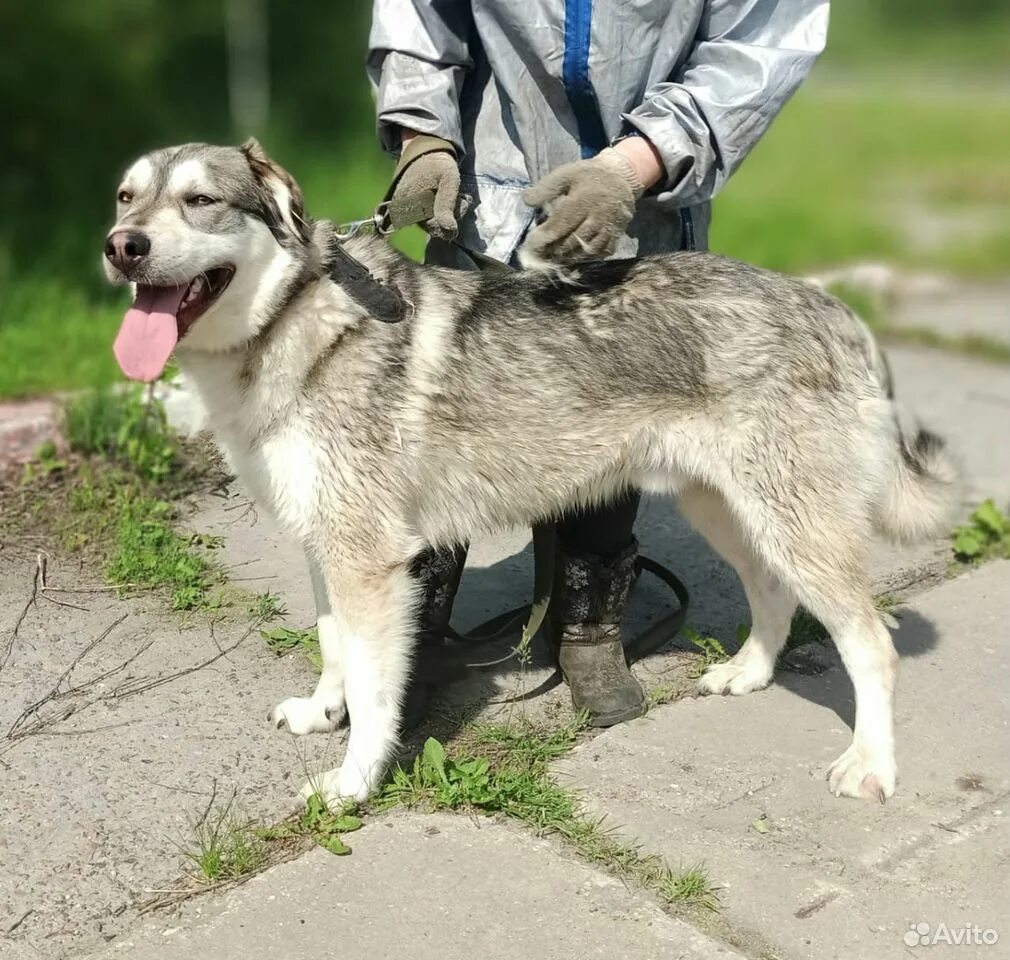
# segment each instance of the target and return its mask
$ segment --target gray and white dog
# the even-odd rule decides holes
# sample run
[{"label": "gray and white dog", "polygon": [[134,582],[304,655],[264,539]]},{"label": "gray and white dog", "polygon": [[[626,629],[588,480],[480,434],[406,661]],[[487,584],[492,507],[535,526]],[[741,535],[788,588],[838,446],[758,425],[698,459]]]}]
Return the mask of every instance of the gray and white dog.
[{"label": "gray and white dog", "polygon": [[[956,500],[956,473],[936,437],[901,431],[884,361],[869,332],[843,303],[804,282],[709,254],[689,253],[586,264],[559,276],[537,269],[500,276],[419,266],[373,236],[339,244],[332,223],[307,221],[294,180],[251,141],[241,148],[188,145],[151,153],[130,166],[119,189],[116,224],[106,239],[106,270],[111,281],[135,284],[135,297],[115,345],[123,369],[136,379],[154,379],[173,351],[208,411],[210,429],[241,479],[307,553],[317,605],[323,670],[313,695],[281,701],[269,718],[295,735],[330,730],[349,713],[350,739],[343,765],[311,785],[329,798],[363,798],[377,785],[394,749],[413,648],[417,598],[409,563],[428,544],[451,544],[611,498],[630,487],[676,494],[683,513],[739,573],[753,614],[750,638],[729,662],[710,667],[700,681],[701,692],[745,694],[768,685],[798,602],[828,627],[854,684],[857,712],[852,744],[827,772],[834,794],[887,799],[895,789],[893,706],[897,655],[868,588],[867,555],[874,530],[903,541],[939,532]],[[408,306],[403,322],[383,322],[369,306],[368,285]],[[373,279],[333,268],[348,252],[368,269]]]}]

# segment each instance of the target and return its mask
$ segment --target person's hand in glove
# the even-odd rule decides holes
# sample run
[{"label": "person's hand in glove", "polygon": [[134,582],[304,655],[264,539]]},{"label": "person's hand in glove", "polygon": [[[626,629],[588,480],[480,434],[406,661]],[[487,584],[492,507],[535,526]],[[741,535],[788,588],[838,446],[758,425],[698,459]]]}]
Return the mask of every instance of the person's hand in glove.
[{"label": "person's hand in glove", "polygon": [[547,217],[528,234],[522,252],[531,262],[542,261],[566,262],[604,258],[612,254],[620,237],[624,234],[634,214],[636,202],[644,192],[663,176],[663,167],[655,148],[644,137],[629,137],[602,151],[593,158],[564,165],[548,174],[524,192],[523,199],[530,206],[540,209]]},{"label": "person's hand in glove", "polygon": [[460,174],[454,148],[449,142],[436,137],[418,134],[404,130],[403,135],[403,148],[387,198],[391,202],[404,204],[414,202],[420,203],[426,193],[434,192],[434,214],[422,224],[424,229],[432,236],[445,240],[454,240],[457,234],[457,215],[461,215],[460,206]]}]

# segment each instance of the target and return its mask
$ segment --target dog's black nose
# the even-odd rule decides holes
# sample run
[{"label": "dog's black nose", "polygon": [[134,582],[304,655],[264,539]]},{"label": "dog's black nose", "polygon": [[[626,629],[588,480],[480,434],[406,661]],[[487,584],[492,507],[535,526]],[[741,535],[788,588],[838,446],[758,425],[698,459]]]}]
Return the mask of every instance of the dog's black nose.
[{"label": "dog's black nose", "polygon": [[106,258],[118,269],[127,276],[150,251],[151,245],[149,237],[145,234],[137,231],[119,230],[110,234],[107,238],[104,250]]}]

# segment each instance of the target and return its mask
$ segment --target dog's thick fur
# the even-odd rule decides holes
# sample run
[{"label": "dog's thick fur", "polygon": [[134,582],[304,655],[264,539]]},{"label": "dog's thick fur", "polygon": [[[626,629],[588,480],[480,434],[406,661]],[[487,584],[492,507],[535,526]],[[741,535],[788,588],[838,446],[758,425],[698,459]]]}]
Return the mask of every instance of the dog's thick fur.
[{"label": "dog's thick fur", "polygon": [[[394,747],[412,652],[416,599],[408,565],[424,545],[457,543],[486,532],[555,516],[573,505],[599,503],[630,487],[676,494],[682,511],[739,573],[753,614],[751,635],[736,657],[705,672],[701,691],[742,694],[768,685],[798,602],[829,628],[855,686],[857,713],[852,744],[828,771],[830,787],[838,795],[889,797],[896,782],[892,720],[897,655],[872,601],[866,566],[873,529],[900,541],[940,531],[954,502],[955,472],[935,437],[901,433],[882,357],[866,328],[841,302],[807,283],[712,255],[693,252],[574,268],[566,283],[537,270],[496,276],[418,266],[375,237],[349,241],[346,249],[410,302],[413,314],[401,324],[378,323],[324,273],[335,230],[326,222],[307,225],[295,183],[254,145],[241,149],[189,145],[146,156],[125,174],[132,203],[120,208],[117,226],[146,231],[152,251],[127,277],[110,266],[112,280],[174,285],[227,262],[236,268],[233,282],[177,346],[176,357],[208,410],[211,429],[244,483],[306,549],[317,601],[324,670],[312,697],[285,699],[270,717],[295,735],[331,729],[348,710],[352,729],[344,764],[316,784],[329,797],[364,797],[377,785]],[[183,201],[194,190],[217,202],[194,212]]]}]

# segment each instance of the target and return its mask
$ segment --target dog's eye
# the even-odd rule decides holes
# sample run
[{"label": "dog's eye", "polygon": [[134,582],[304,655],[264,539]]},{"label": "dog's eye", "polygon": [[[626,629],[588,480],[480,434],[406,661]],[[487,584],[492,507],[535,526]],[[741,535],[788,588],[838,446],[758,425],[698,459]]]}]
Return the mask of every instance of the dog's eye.
[{"label": "dog's eye", "polygon": [[194,195],[186,199],[186,203],[191,206],[207,206],[212,205],[218,202],[216,199],[207,195]]},{"label": "dog's eye", "polygon": [[128,204],[133,200],[133,195],[130,191],[126,190],[121,190],[119,193],[117,198],[120,203],[124,204]]}]

